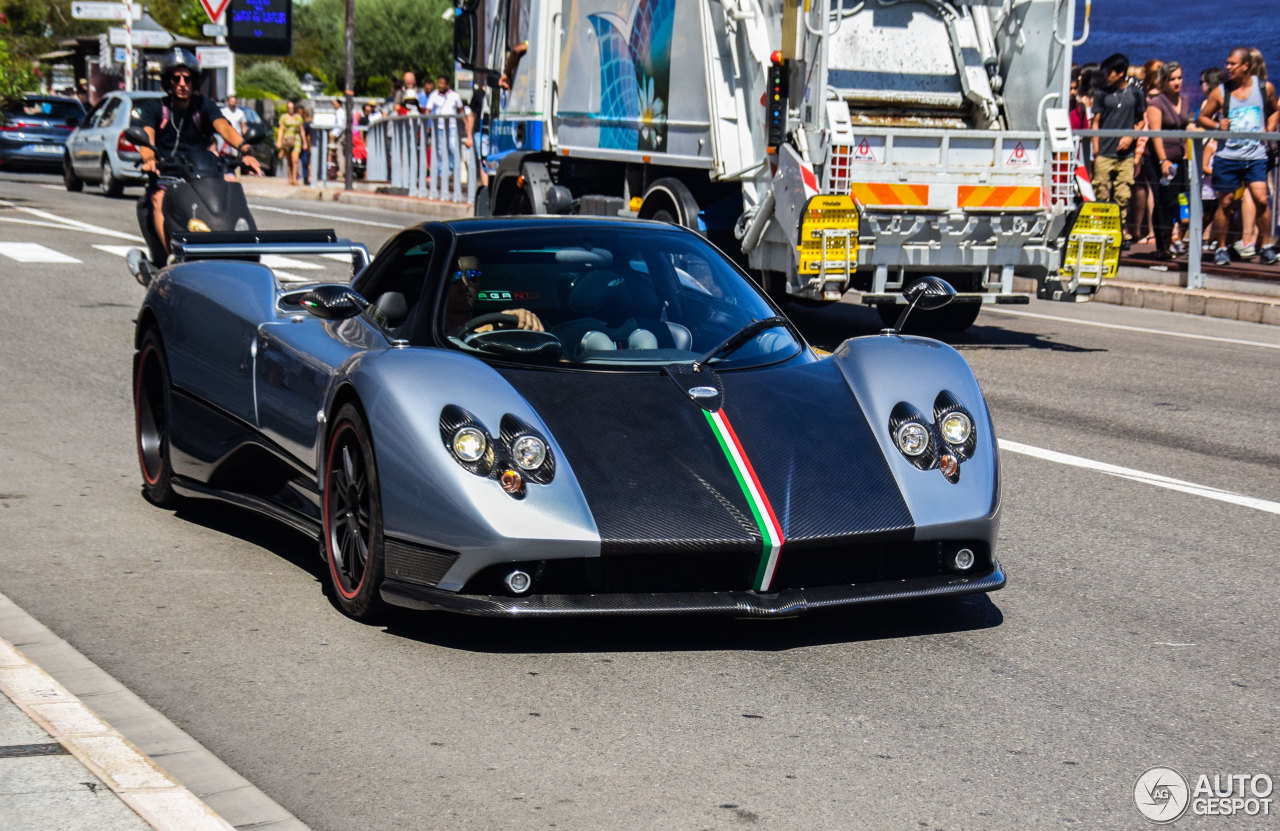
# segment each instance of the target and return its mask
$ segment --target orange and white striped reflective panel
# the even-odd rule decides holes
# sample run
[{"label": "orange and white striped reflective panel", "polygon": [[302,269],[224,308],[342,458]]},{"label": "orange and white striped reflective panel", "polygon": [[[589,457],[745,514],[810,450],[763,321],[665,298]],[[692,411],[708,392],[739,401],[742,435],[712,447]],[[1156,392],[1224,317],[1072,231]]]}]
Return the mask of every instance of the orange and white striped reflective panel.
[{"label": "orange and white striped reflective panel", "polygon": [[881,183],[855,183],[851,185],[850,195],[862,205],[901,206],[927,206],[929,199],[929,185]]},{"label": "orange and white striped reflective panel", "polygon": [[1040,208],[1042,199],[1042,189],[1034,186],[974,186],[960,185],[957,190],[958,206],[962,208]]}]

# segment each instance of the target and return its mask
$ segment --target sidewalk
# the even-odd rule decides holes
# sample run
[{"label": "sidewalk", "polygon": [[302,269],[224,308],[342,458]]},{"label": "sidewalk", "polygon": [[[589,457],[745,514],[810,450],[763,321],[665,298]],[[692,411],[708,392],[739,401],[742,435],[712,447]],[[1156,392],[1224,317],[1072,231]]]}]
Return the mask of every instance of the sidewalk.
[{"label": "sidewalk", "polygon": [[260,177],[245,175],[240,178],[247,196],[252,197],[334,202],[416,214],[433,219],[453,219],[472,215],[471,205],[376,192],[380,188],[387,188],[387,183],[356,181],[352,191],[346,191],[343,181],[325,182],[323,188],[314,182],[311,186],[290,186],[284,177]]},{"label": "sidewalk", "polygon": [[[239,827],[266,831],[305,831],[307,827],[57,636],[0,593],[0,828],[27,831],[229,831]],[[94,702],[91,710],[82,699]]]},{"label": "sidewalk", "polygon": [[[1135,245],[1122,255],[1117,278],[1107,281],[1092,298],[1093,302],[1131,306],[1274,325],[1280,325],[1280,266],[1266,266],[1255,260],[1220,267],[1212,265],[1212,255],[1205,254],[1203,270],[1207,277],[1205,289],[1186,289],[1186,256],[1164,262],[1154,259],[1154,245]],[[328,182],[325,187],[290,187],[285,179],[244,176],[242,181],[248,195],[269,198],[328,201],[417,214],[436,219],[452,219],[471,215],[470,205],[375,192],[383,183],[356,182],[354,191],[346,191],[342,182]],[[1035,295],[1037,287],[1033,279],[1015,278],[1014,290]]]}]

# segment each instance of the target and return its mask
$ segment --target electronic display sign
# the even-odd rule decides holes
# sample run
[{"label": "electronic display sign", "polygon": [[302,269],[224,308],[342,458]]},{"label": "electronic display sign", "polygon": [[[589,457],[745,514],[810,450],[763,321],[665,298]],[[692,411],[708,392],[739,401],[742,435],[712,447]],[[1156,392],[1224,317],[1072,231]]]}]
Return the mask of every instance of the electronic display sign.
[{"label": "electronic display sign", "polygon": [[292,45],[292,0],[229,0],[225,14],[225,21],[227,28],[227,44],[235,53],[262,55],[290,55]]}]

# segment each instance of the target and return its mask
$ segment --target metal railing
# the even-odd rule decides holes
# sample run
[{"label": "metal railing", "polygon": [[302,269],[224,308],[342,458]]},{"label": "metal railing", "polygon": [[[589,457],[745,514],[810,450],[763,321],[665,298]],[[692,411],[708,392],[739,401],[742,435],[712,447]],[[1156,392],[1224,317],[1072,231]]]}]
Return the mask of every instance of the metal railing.
[{"label": "metal railing", "polygon": [[[1202,169],[1203,147],[1205,142],[1213,140],[1222,141],[1233,139],[1272,141],[1280,140],[1280,133],[1209,130],[1078,130],[1072,134],[1087,139],[1094,137],[1105,138],[1121,138],[1125,137],[1193,140],[1192,155],[1186,159],[1189,177],[1188,188],[1189,216],[1187,289],[1203,289],[1206,285],[1206,276],[1203,272],[1203,238],[1204,220],[1201,194],[1203,177]],[[1276,187],[1271,182],[1271,200],[1275,201]]]},{"label": "metal railing", "polygon": [[365,136],[367,155],[366,181],[386,181],[393,188],[401,189],[409,196],[471,204],[474,200],[477,176],[474,150],[465,146],[465,115],[444,116],[416,115],[381,118],[369,124]]}]

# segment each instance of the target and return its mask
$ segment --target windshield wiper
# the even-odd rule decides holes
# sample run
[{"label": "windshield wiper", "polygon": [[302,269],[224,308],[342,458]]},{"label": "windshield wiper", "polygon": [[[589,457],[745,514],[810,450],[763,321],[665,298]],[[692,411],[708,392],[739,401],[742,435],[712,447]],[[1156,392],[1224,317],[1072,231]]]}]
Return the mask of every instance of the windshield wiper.
[{"label": "windshield wiper", "polygon": [[700,371],[710,360],[733,351],[762,331],[780,326],[784,326],[788,323],[785,318],[777,316],[767,318],[750,322],[728,338],[694,361],[691,368],[695,372]]}]

